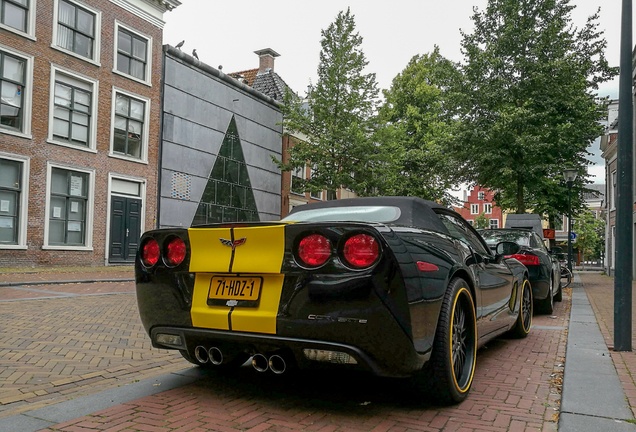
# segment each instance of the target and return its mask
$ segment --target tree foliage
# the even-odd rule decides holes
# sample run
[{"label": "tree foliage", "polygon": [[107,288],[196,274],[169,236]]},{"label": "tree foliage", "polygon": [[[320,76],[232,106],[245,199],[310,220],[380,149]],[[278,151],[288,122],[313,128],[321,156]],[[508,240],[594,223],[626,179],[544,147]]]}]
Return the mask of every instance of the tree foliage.
[{"label": "tree foliage", "polygon": [[485,229],[489,228],[489,223],[490,219],[486,217],[484,213],[483,212],[474,218],[474,225],[475,229]]},{"label": "tree foliage", "polygon": [[589,18],[581,30],[573,27],[571,17],[572,6],[569,0],[489,0],[485,11],[474,10],[473,18],[475,29],[472,34],[463,33],[462,50],[466,60],[463,69],[467,83],[466,111],[462,117],[462,132],[453,147],[455,157],[462,161],[465,180],[478,183],[497,191],[495,199],[500,207],[522,213],[532,207],[535,213],[548,213],[552,220],[559,214],[567,213],[567,187],[562,176],[563,168],[577,168],[580,173],[573,187],[572,201],[575,212],[582,206],[581,193],[587,183],[588,147],[602,132],[601,121],[606,114],[604,103],[595,96],[599,84],[612,78],[617,71],[609,66],[604,54],[606,42],[598,28],[598,12]]},{"label": "tree foliage", "polygon": [[290,171],[310,163],[312,167],[312,176],[304,182],[305,191],[317,192],[324,189],[333,190],[344,186],[363,196],[368,191],[376,156],[377,150],[371,138],[375,130],[374,116],[377,108],[378,89],[374,73],[363,73],[368,62],[361,48],[362,38],[355,30],[354,15],[348,10],[339,14],[326,30],[322,30],[321,48],[317,83],[309,86],[307,97],[304,101],[288,92],[284,100],[283,112],[285,133],[304,137],[289,152],[289,157],[285,163],[275,160],[281,170]]},{"label": "tree foliage", "polygon": [[456,64],[444,58],[436,46],[432,53],[414,56],[403,71],[393,79],[391,89],[383,91],[386,101],[379,111],[379,124],[385,125],[376,134],[376,142],[380,143],[380,151],[383,163],[376,168],[381,173],[377,187],[379,194],[415,196],[432,200],[440,200],[447,203],[453,201],[447,191],[455,184],[458,178],[458,167],[449,156],[447,149],[458,128],[458,113],[461,97],[461,75]]},{"label": "tree foliage", "polygon": [[591,211],[586,209],[577,218],[574,222],[573,232],[576,233],[576,241],[574,247],[582,253],[583,257],[595,258],[599,258],[604,251],[605,223],[604,219],[597,219]]}]

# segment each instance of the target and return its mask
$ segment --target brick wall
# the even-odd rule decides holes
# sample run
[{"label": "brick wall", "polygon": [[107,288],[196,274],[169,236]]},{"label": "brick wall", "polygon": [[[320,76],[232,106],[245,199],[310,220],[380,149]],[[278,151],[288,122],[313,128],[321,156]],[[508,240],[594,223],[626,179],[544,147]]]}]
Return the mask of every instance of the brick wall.
[{"label": "brick wall", "polygon": [[[107,235],[106,231],[108,199],[108,173],[114,173],[146,179],[145,229],[153,229],[156,212],[158,150],[160,119],[160,89],[162,54],[162,29],[106,0],[92,0],[85,3],[92,8],[101,11],[100,67],[52,48],[54,2],[50,0],[39,0],[37,4],[36,25],[36,42],[0,28],[0,47],[5,46],[26,54],[34,56],[32,116],[32,140],[4,134],[0,128],[0,151],[30,157],[28,221],[27,232],[27,250],[0,250],[0,267],[13,266],[50,266],[103,265],[105,261]],[[46,174],[47,162],[62,163],[95,170],[93,234],[92,251],[75,251],[43,250],[45,216]],[[51,64],[65,68],[99,81],[96,154],[89,152],[47,143],[48,132]],[[111,128],[112,86],[150,99],[149,137],[148,150],[148,164],[137,163],[109,156]],[[114,61],[115,20],[147,36],[153,37],[152,56],[151,87],[112,72]]]}]

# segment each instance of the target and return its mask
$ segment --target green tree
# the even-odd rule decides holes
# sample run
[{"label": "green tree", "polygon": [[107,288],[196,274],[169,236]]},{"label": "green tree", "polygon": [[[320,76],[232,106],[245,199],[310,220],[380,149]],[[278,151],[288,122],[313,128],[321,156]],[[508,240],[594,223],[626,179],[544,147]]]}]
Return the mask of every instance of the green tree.
[{"label": "green tree", "polygon": [[537,213],[548,213],[552,221],[557,214],[567,212],[567,186],[561,177],[563,168],[578,168],[579,174],[573,189],[572,200],[574,210],[582,207],[581,193],[587,182],[588,146],[603,132],[601,121],[606,113],[603,101],[597,98],[598,85],[616,75],[617,69],[609,67],[604,54],[606,42],[598,28],[598,12],[589,18],[581,30],[572,26],[571,13],[574,7],[569,0],[489,0],[485,11],[475,10],[472,18],[475,26],[473,34],[463,34],[462,46],[465,59],[463,69],[467,83],[467,109],[462,118],[462,132],[454,147],[454,155],[464,163],[463,170],[466,179],[498,191],[495,198],[499,206],[522,213],[531,208]]},{"label": "green tree", "polygon": [[307,138],[289,149],[289,157],[286,163],[274,159],[281,170],[286,171],[312,163],[312,178],[305,180],[304,191],[316,192],[324,189],[333,190],[344,186],[361,195],[368,191],[372,168],[377,159],[377,149],[371,138],[375,130],[374,116],[377,110],[378,89],[374,73],[363,73],[368,62],[361,48],[362,38],[355,30],[354,15],[348,10],[339,14],[326,30],[322,30],[321,48],[317,83],[309,86],[306,99],[302,100],[288,92],[285,97],[282,109],[284,118],[283,125],[286,133]]},{"label": "green tree", "polygon": [[484,213],[483,212],[474,218],[474,228],[477,229],[485,229],[489,228],[489,221],[490,219],[486,217]]},{"label": "green tree", "polygon": [[577,250],[581,252],[582,258],[583,262],[586,256],[590,258],[599,258],[604,250],[604,237],[605,223],[603,219],[597,219],[591,211],[587,209],[578,216],[574,222],[573,232],[576,233],[576,239],[574,246]]},{"label": "green tree", "polygon": [[450,203],[453,198],[446,192],[457,183],[459,170],[446,149],[459,128],[458,111],[460,105],[462,80],[458,65],[444,58],[436,46],[432,53],[414,56],[403,71],[393,79],[391,88],[383,92],[386,101],[379,111],[379,123],[385,125],[377,131],[376,142],[381,143],[379,149],[383,163],[376,167],[378,184],[375,185],[381,195],[400,195],[413,196]]}]

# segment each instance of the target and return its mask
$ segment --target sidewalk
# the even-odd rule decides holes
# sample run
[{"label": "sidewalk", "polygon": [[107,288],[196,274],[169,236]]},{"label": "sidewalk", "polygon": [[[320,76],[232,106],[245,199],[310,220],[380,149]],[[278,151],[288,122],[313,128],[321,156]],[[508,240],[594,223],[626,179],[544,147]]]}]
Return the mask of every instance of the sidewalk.
[{"label": "sidewalk", "polygon": [[134,266],[89,267],[64,267],[40,269],[20,268],[0,268],[0,287],[28,285],[51,284],[78,283],[107,282],[134,281]]},{"label": "sidewalk", "polygon": [[559,432],[608,430],[617,431],[635,431],[636,389],[631,373],[636,371],[636,363],[633,352],[613,352],[614,280],[597,272],[580,272],[575,273],[572,292],[572,307],[568,337]]},{"label": "sidewalk", "polygon": [[[597,273],[580,273],[581,280],[597,321],[603,338],[613,361],[632,413],[636,416],[636,383],[634,379],[636,372],[636,352],[613,352],[614,318],[614,279]],[[636,296],[633,295],[632,304],[632,330],[636,324]],[[636,334],[632,333],[632,347],[636,349]],[[632,290],[636,285],[632,282]]]}]

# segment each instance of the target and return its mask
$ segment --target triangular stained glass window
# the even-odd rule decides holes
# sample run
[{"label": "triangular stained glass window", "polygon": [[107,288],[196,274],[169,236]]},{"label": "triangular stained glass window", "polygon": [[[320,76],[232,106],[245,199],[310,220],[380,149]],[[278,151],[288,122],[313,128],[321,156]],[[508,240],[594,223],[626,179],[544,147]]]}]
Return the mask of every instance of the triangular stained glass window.
[{"label": "triangular stained glass window", "polygon": [[192,223],[192,226],[213,223],[251,221],[260,221],[245,161],[239,136],[234,117],[232,117],[200,202]]}]

